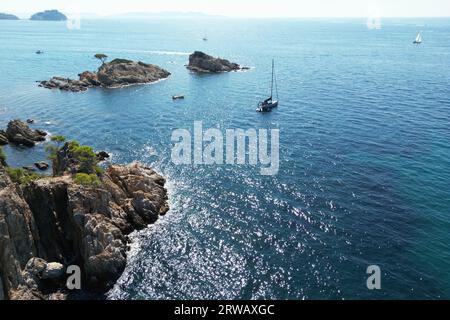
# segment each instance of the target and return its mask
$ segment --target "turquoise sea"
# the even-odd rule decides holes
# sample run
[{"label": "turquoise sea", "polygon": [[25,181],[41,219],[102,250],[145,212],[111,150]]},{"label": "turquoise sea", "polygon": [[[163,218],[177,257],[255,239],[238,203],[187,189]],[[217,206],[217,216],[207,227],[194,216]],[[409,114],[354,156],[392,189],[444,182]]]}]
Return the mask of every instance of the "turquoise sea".
[{"label": "turquoise sea", "polygon": [[[70,30],[61,22],[0,21],[0,124],[2,128],[12,118],[36,119],[35,127],[66,136],[111,153],[113,162],[126,163],[137,160],[153,166],[167,177],[171,203],[171,212],[149,229],[133,234],[134,242],[126,271],[109,295],[111,299],[376,299],[442,299],[450,297],[450,19],[386,19],[379,30],[368,30],[365,19],[261,20],[213,19],[155,20],[82,20],[80,30]],[[192,129],[194,121],[203,121],[205,128],[280,129],[280,173],[275,176],[260,176],[258,166],[175,166],[171,160],[171,134],[174,129]],[[155,84],[112,90],[94,89],[84,93],[67,93],[39,88],[36,82],[57,75],[72,77],[85,70],[95,70],[100,64],[92,56],[100,51],[112,58],[126,58],[160,65],[172,73],[170,79]],[[226,58],[252,68],[247,72],[202,76],[191,74],[185,68],[189,54],[196,50]],[[281,106],[270,114],[255,113],[256,103],[268,93],[271,58],[275,60]],[[6,146],[9,164],[17,166],[29,165],[45,158],[43,145],[31,151]],[[370,292],[366,286],[368,265],[379,265],[382,271],[382,290]],[[424,42],[420,47],[412,44],[418,31],[423,31]],[[187,99],[174,103],[170,97],[176,94],[185,94]],[[44,55],[35,55],[36,50],[46,51]]]}]

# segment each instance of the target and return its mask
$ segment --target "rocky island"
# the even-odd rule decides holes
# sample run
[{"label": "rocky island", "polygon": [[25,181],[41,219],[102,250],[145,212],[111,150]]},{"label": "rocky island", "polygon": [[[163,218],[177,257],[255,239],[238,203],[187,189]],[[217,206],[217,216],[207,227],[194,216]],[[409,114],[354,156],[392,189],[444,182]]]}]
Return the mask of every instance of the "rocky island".
[{"label": "rocky island", "polygon": [[89,88],[95,87],[112,88],[117,88],[137,84],[141,84],[152,83],[169,77],[171,73],[155,65],[132,61],[124,59],[116,59],[110,62],[104,64],[95,72],[86,71],[80,74],[78,80],[74,80],[61,77],[54,77],[47,81],[41,81],[39,86],[50,89],[58,89],[66,91],[76,92],[85,91]]},{"label": "rocky island", "polygon": [[47,133],[41,130],[33,130],[28,127],[25,123],[19,120],[16,120],[9,122],[6,131],[0,129],[0,145],[5,145],[11,143],[18,145],[22,145],[26,147],[33,147],[36,143],[45,141],[46,139]]},{"label": "rocky island", "polygon": [[11,14],[0,13],[0,20],[18,20],[20,19],[16,16]]},{"label": "rocky island", "polygon": [[57,10],[47,10],[43,12],[39,12],[35,14],[30,17],[30,20],[37,21],[64,21],[68,20],[67,16],[66,16]]},{"label": "rocky island", "polygon": [[189,63],[186,68],[193,72],[202,73],[216,73],[236,71],[243,70],[247,70],[247,67],[241,67],[238,63],[233,63],[225,59],[216,58],[199,51],[197,51],[190,55],[189,59]]},{"label": "rocky island", "polygon": [[[115,283],[125,268],[130,232],[144,228],[168,212],[167,192],[164,186],[166,180],[152,169],[137,163],[124,166],[114,164],[105,170],[99,167],[99,159],[90,147],[82,146],[74,141],[66,142],[60,137],[50,150],[53,163],[53,176],[43,177],[8,166],[3,152],[0,152],[0,254],[0,299],[24,300],[58,300],[84,298],[101,298]],[[69,269],[75,266],[81,271],[81,290],[69,290],[66,285]]]}]

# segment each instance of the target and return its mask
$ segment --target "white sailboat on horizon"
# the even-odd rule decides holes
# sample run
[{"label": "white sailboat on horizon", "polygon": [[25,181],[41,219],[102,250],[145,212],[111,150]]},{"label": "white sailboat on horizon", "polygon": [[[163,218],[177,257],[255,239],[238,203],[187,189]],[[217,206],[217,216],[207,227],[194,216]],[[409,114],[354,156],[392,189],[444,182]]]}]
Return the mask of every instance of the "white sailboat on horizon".
[{"label": "white sailboat on horizon", "polygon": [[422,43],[423,41],[422,34],[423,33],[419,32],[414,42],[413,43],[413,44],[417,44],[418,45]]}]

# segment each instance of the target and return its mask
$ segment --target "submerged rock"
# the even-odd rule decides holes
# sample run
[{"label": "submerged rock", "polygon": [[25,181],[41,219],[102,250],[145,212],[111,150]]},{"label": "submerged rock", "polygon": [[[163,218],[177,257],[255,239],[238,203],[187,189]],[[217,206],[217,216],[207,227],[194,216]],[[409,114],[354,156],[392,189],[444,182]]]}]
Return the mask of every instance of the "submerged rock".
[{"label": "submerged rock", "polygon": [[76,265],[81,268],[82,278],[82,290],[101,296],[113,286],[125,268],[129,233],[146,227],[168,211],[167,192],[164,187],[165,179],[150,168],[136,163],[126,166],[111,166],[101,177],[101,186],[84,186],[76,184],[71,175],[42,178],[24,185],[19,185],[12,182],[4,168],[0,166],[0,253],[0,278],[3,282],[5,299],[68,299],[77,293],[65,289],[63,281],[58,280],[69,265]]},{"label": "submerged rock", "polygon": [[122,59],[116,59],[108,63],[103,64],[96,73],[88,71],[79,74],[79,79],[75,80],[59,77],[54,77],[47,81],[41,81],[39,86],[50,89],[59,89],[65,91],[78,92],[85,91],[89,88],[95,87],[114,88],[137,84],[142,84],[155,82],[170,76],[169,72],[155,65],[148,64]]},{"label": "submerged rock", "polygon": [[239,64],[231,62],[227,60],[219,58],[215,58],[202,52],[197,51],[190,55],[189,59],[189,63],[187,67],[190,70],[199,73],[216,73],[236,71],[243,69]]},{"label": "submerged rock", "polygon": [[45,162],[42,161],[40,162],[35,163],[36,168],[37,168],[42,171],[44,171],[48,169],[49,168],[49,164]]},{"label": "submerged rock", "polygon": [[8,140],[11,143],[28,147],[33,147],[36,142],[40,142],[44,141],[47,134],[43,131],[39,130],[33,130],[25,123],[19,120],[13,120],[8,123],[7,129],[5,133]]}]

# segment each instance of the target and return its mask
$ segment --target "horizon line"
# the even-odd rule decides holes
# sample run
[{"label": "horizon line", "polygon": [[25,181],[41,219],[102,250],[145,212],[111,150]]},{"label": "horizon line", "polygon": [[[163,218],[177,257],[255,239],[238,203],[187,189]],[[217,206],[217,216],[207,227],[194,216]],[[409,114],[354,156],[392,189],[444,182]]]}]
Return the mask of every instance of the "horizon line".
[{"label": "horizon line", "polygon": [[[124,18],[132,20],[133,19],[141,19],[144,17],[135,17],[131,16],[125,17],[120,17],[127,15],[140,15],[138,14],[147,15],[167,15],[172,14],[185,15],[188,19],[190,15],[197,15],[195,18],[199,19],[198,15],[202,15],[206,19],[273,19],[331,19],[329,18],[338,19],[366,19],[370,16],[357,15],[351,16],[231,16],[215,14],[211,14],[200,12],[165,11],[155,12],[147,11],[149,12],[128,12],[109,14],[102,14],[90,12],[67,12],[59,11],[66,15],[71,15],[76,14],[80,15],[93,16],[84,19],[89,19],[93,20],[98,19],[105,19]],[[432,19],[434,18],[439,19],[446,18],[450,19],[450,15],[434,16],[429,15],[419,16],[406,16],[384,15],[378,15],[379,18],[405,19],[426,18]],[[21,20],[28,20],[31,16],[37,12],[32,13],[30,12],[6,12],[0,11],[0,13],[16,15]]]},{"label": "horizon line", "polygon": [[[159,16],[157,15],[165,16],[176,15],[189,17],[194,15],[196,19],[200,16],[207,19],[229,18],[230,19],[325,19],[323,18],[346,19],[357,18],[365,19],[375,15],[350,15],[310,16],[305,15],[293,16],[286,15],[286,16],[279,15],[271,16],[262,15],[258,16],[236,16],[224,15],[199,11],[172,11],[168,10],[164,11],[128,11],[117,13],[110,13],[106,14],[84,11],[86,12],[72,12],[56,9],[47,9],[35,12],[5,12],[0,9],[0,13],[12,14],[17,16],[22,20],[28,20],[34,13],[50,10],[56,10],[66,15],[79,15],[92,16],[84,19],[92,19],[96,18],[101,19],[107,19],[123,17],[129,19],[140,19],[139,15],[143,16],[148,15]],[[425,18],[450,18],[450,15],[446,14],[442,15],[422,15],[424,16],[406,15],[401,16],[393,15],[385,15],[379,14],[375,17],[384,18],[400,18],[404,19]]]}]

